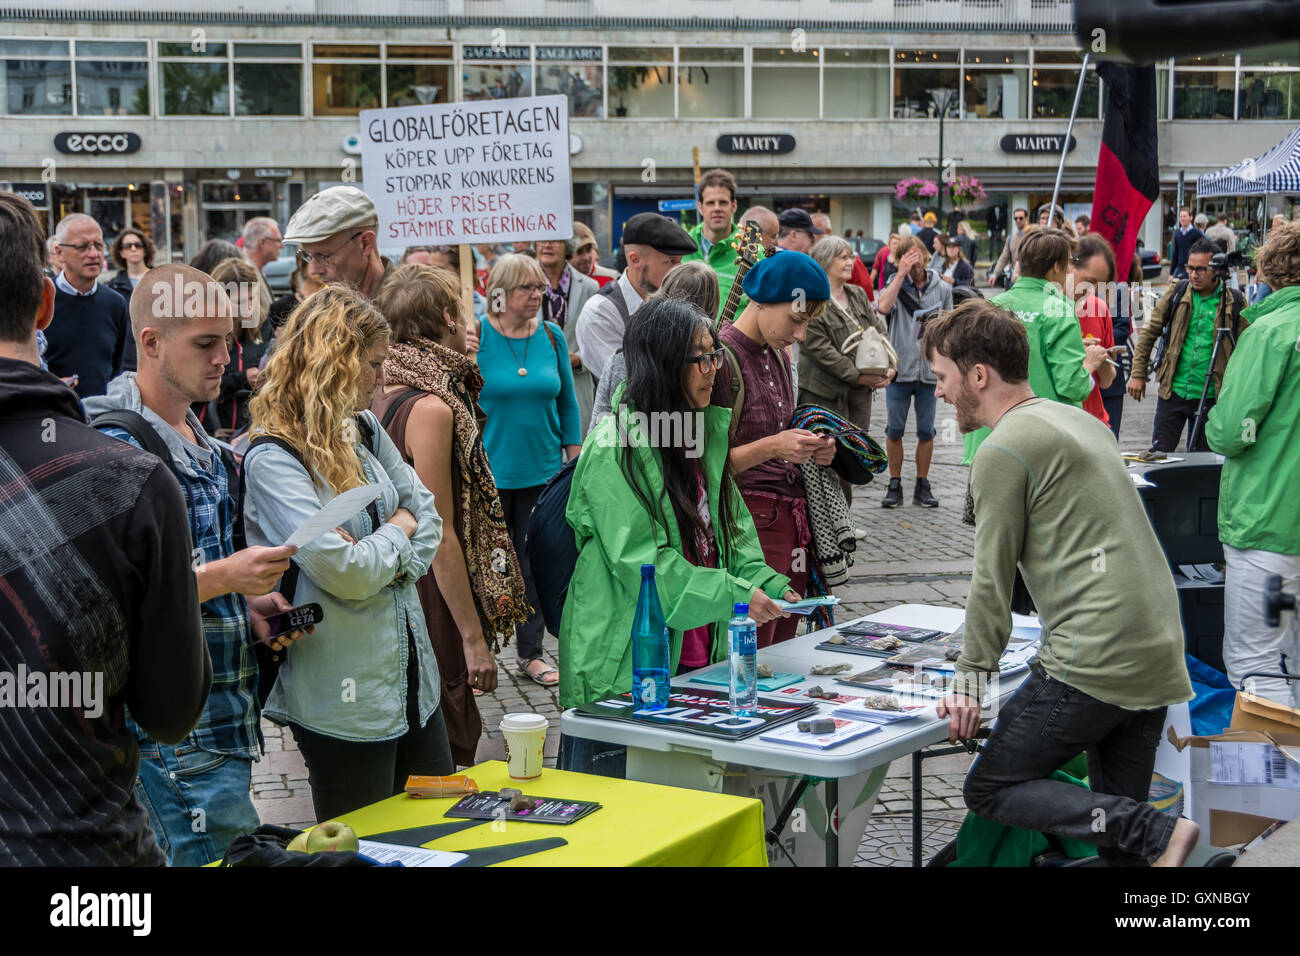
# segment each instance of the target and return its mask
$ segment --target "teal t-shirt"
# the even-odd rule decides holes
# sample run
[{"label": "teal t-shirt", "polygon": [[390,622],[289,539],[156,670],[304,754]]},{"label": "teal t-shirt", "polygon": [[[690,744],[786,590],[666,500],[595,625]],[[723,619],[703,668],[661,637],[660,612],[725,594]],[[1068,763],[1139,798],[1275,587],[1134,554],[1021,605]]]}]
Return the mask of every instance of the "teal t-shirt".
[{"label": "teal t-shirt", "polygon": [[[482,439],[498,489],[516,490],[545,484],[563,464],[563,445],[581,445],[580,420],[566,338],[558,326],[548,322],[554,346],[540,322],[531,337],[518,339],[504,337],[490,319],[481,325],[478,363],[484,382],[478,401],[487,417]],[[519,375],[519,368],[526,369],[526,375]]]}]

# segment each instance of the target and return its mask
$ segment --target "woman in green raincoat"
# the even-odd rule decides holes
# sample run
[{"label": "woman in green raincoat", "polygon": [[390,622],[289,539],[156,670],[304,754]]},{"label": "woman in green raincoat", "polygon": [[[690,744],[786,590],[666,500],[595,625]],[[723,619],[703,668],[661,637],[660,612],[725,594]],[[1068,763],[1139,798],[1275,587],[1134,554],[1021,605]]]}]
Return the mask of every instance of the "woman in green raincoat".
[{"label": "woman in green raincoat", "polygon": [[[729,409],[709,406],[714,378],[723,356],[708,319],[694,306],[666,298],[645,303],[630,320],[624,339],[629,378],[613,396],[613,413],[588,435],[574,474],[566,516],[575,533],[579,555],[568,591],[559,635],[560,701],[567,708],[628,692],[632,685],[631,631],[644,562],[654,564],[659,598],[670,633],[671,667],[675,673],[723,660],[727,655],[727,624],[735,603],[748,602],[750,617],[760,624],[782,615],[775,598],[797,599],[786,577],[766,566],[753,521],[727,469]],[[561,768],[622,776],[625,748],[562,736],[559,761]]]}]

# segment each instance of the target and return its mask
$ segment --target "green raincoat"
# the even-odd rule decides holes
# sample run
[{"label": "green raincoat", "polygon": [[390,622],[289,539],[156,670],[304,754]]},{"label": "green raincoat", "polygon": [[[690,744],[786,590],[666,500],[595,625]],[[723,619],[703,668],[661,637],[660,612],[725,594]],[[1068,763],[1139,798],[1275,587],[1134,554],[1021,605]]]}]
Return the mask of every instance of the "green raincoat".
[{"label": "green raincoat", "polygon": [[728,452],[729,409],[710,406],[693,419],[703,418],[703,464],[709,505],[722,562],[730,551],[726,568],[697,568],[684,558],[682,540],[670,503],[662,499],[668,520],[653,519],[626,479],[620,465],[623,443],[630,444],[651,501],[664,492],[659,450],[648,446],[644,425],[620,406],[626,386],[621,384],[612,401],[615,410],[587,435],[573,478],[566,517],[575,534],[579,554],[566,599],[559,636],[560,704],[567,708],[616,695],[632,688],[631,630],[640,587],[642,563],[654,563],[659,598],[670,633],[671,670],[678,668],[684,630],[711,624],[711,662],[727,657],[725,622],[731,618],[734,603],[748,602],[756,587],[778,600],[789,588],[789,579],[766,566],[753,520],[738,491],[733,492],[732,509],[740,536],[727,547],[718,520],[721,477]]}]

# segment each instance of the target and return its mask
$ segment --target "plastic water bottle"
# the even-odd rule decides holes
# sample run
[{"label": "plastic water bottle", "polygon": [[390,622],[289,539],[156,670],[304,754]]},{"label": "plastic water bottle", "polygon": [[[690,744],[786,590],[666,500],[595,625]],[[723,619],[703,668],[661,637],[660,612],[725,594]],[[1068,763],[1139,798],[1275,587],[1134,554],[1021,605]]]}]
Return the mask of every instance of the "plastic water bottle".
[{"label": "plastic water bottle", "polygon": [[668,707],[670,688],[670,651],[669,634],[658,597],[654,579],[655,568],[653,564],[642,564],[641,569],[642,580],[631,635],[633,654],[633,681],[632,696],[637,710],[662,711]]},{"label": "plastic water bottle", "polygon": [[729,687],[730,712],[735,716],[756,716],[758,707],[757,646],[757,626],[755,621],[748,616],[748,603],[738,603],[733,606],[735,615],[728,623],[729,658],[730,662]]}]

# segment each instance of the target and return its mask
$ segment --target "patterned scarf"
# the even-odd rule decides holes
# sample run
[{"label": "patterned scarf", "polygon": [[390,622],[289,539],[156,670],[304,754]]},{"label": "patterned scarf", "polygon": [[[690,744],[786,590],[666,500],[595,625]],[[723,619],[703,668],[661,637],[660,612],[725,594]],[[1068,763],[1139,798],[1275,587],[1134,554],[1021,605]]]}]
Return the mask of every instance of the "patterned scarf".
[{"label": "patterned scarf", "polygon": [[478,367],[471,359],[429,339],[419,338],[412,342],[392,344],[384,368],[386,381],[405,385],[434,394],[452,409],[455,461],[460,473],[460,506],[464,528],[462,544],[471,588],[492,651],[498,651],[501,634],[507,645],[517,623],[526,622],[533,612],[526,601],[524,584],[475,416],[477,397],[484,383]]},{"label": "patterned scarf", "polygon": [[564,329],[566,325],[570,280],[570,270],[566,265],[556,286],[552,289],[548,279],[545,291],[545,300],[547,307],[547,319]]}]

